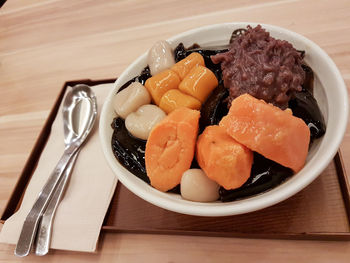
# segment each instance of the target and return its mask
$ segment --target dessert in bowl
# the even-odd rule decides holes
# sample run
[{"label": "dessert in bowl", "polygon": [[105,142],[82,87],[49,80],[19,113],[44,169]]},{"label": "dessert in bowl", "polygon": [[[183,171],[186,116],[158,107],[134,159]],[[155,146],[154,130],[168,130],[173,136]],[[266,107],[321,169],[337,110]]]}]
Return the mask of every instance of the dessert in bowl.
[{"label": "dessert in bowl", "polygon": [[[115,110],[116,101],[121,105],[129,95],[124,92],[124,96],[118,95],[119,99],[116,99],[116,94],[123,94],[117,91],[128,88],[136,76],[139,76],[136,81],[146,85],[146,90],[151,91],[144,104],[149,104],[152,99],[152,105],[139,105],[130,111],[135,112],[150,112],[150,115],[155,115],[150,106],[158,107],[170,115],[158,118],[163,125],[174,120],[184,118],[187,112],[195,112],[196,110],[184,110],[175,117],[175,113],[184,108],[174,110],[169,98],[186,98],[186,104],[191,109],[200,109],[201,119],[206,113],[202,110],[216,91],[217,88],[213,77],[208,77],[206,83],[213,83],[206,97],[196,96],[196,94],[191,97],[191,89],[188,89],[188,83],[195,77],[186,77],[189,72],[182,76],[178,66],[170,66],[172,70],[169,69],[154,73],[158,67],[144,70],[149,62],[148,52],[138,58],[118,78],[102,109],[99,128],[103,151],[109,164],[119,180],[131,191],[143,199],[153,204],[172,211],[199,216],[226,216],[254,211],[275,204],[291,196],[310,184],[323,170],[333,158],[339,146],[345,131],[348,113],[347,91],[340,74],[332,60],[320,47],[304,37],[285,29],[269,25],[261,25],[274,39],[285,40],[292,44],[296,51],[293,51],[297,61],[298,51],[304,62],[315,73],[311,92],[316,100],[326,128],[324,135],[315,139],[308,150],[308,140],[303,140],[302,147],[306,152],[305,158],[291,164],[266,153],[264,150],[261,152],[259,147],[255,147],[238,137],[234,137],[239,146],[236,146],[246,152],[247,167],[240,175],[250,173],[259,162],[265,163],[273,160],[273,167],[282,167],[280,163],[288,166],[288,172],[283,172],[283,176],[278,177],[277,184],[271,180],[268,188],[248,193],[239,191],[241,195],[237,195],[237,189],[246,187],[252,181],[245,175],[238,178],[235,177],[228,183],[221,180],[223,177],[217,178],[220,173],[211,172],[205,160],[206,153],[199,157],[201,151],[205,153],[207,145],[204,139],[211,136],[217,138],[225,137],[226,135],[216,137],[215,135],[219,127],[205,133],[207,127],[219,123],[207,123],[201,128],[197,139],[197,131],[193,134],[194,147],[189,150],[200,165],[187,164],[184,165],[192,168],[203,168],[205,174],[220,185],[211,188],[220,187],[220,200],[214,202],[195,202],[191,195],[191,189],[184,187],[186,194],[181,195],[172,187],[181,182],[175,180],[169,184],[162,179],[157,181],[157,176],[171,175],[172,171],[164,172],[164,170],[154,172],[159,164],[152,168],[152,160],[158,158],[152,146],[163,133],[156,131],[161,125],[158,124],[152,128],[148,140],[145,142],[146,151],[146,167],[127,166],[112,147],[114,138],[117,141],[122,138],[133,138],[134,136],[145,139],[145,135],[137,132],[130,136],[125,132],[121,136],[119,131],[127,127],[129,132],[136,126],[137,118],[134,116],[134,123],[126,119],[133,119],[125,114],[125,108],[119,108],[119,114],[125,122],[118,118]],[[180,34],[166,41],[175,52],[176,65],[192,53],[208,47],[228,45],[233,31],[246,28],[249,24],[255,29],[257,25],[253,23],[230,23],[203,27]],[[279,118],[288,118],[291,113],[285,113],[290,104],[287,103],[291,98],[281,96],[275,102],[267,99],[267,103],[254,98],[255,94],[252,94],[251,98],[245,98],[251,95],[241,93],[224,99],[228,109],[231,103],[239,106],[239,100],[241,100],[240,105],[246,105],[247,99],[256,106],[254,109],[275,111],[282,115]],[[151,89],[157,83],[158,74],[163,74],[180,88],[172,88],[159,95],[159,92]],[[231,87],[225,87],[230,80],[217,75],[222,73],[215,71],[215,66],[210,67],[205,59],[206,66],[216,75],[219,84],[222,83],[231,96]],[[306,80],[305,75],[292,81],[295,85],[295,92],[301,91],[300,87]],[[228,121],[216,120],[220,121],[220,125],[231,136]],[[220,54],[217,57],[217,65],[226,60]],[[198,169],[192,169],[193,176],[201,178]],[[206,72],[207,71],[198,65],[194,71]],[[224,112],[231,118],[235,112]],[[307,137],[308,128],[300,137]],[[132,87],[142,93],[142,87]],[[136,144],[132,142],[124,148],[132,147]],[[282,148],[282,156],[289,148]],[[181,179],[187,180],[189,171]],[[224,50],[216,53],[226,53],[230,51]],[[211,200],[215,200],[215,195],[211,195]],[[237,158],[235,160],[241,160],[238,163],[242,164],[242,159]],[[294,144],[288,143],[293,150]],[[151,185],[146,182],[150,177]],[[309,126],[312,135],[314,129]],[[223,164],[230,167],[230,162]],[[193,46],[194,42],[201,47]],[[304,154],[296,153],[297,157]],[[141,107],[147,106],[147,109],[141,109]],[[230,184],[233,179],[236,183]],[[178,44],[183,43],[183,48]],[[214,136],[209,134],[214,131]],[[277,178],[273,173],[272,178]],[[290,132],[291,136],[296,132]],[[206,60],[205,53],[202,53]],[[268,97],[268,93],[263,92]],[[116,131],[111,126],[112,123]],[[192,130],[196,130],[194,125]],[[229,136],[227,139],[231,143]],[[184,158],[179,158],[181,162]],[[195,155],[194,149],[197,148]]]}]

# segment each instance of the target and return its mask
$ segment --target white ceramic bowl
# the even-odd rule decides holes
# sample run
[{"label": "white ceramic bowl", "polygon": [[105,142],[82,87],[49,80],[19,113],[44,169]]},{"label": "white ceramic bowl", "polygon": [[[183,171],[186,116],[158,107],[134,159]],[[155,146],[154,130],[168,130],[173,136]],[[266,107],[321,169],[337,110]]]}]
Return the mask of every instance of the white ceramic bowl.
[{"label": "white ceramic bowl", "polygon": [[[286,40],[292,43],[296,49],[306,51],[305,61],[310,65],[315,74],[315,80],[314,95],[317,100],[325,119],[327,126],[326,134],[314,143],[310,151],[304,168],[299,172],[280,185],[266,192],[241,200],[224,203],[220,202],[206,203],[193,202],[182,199],[180,195],[160,192],[142,181],[132,174],[119,163],[114,156],[111,147],[112,130],[110,125],[115,115],[112,105],[112,98],[121,85],[133,77],[139,75],[141,71],[146,65],[146,52],[142,55],[129,66],[118,79],[104,104],[101,114],[99,128],[101,143],[105,157],[118,178],[128,189],[141,198],[159,207],[184,214],[206,216],[221,216],[241,214],[261,209],[273,205],[290,197],[301,190],[309,184],[325,169],[336,153],[345,132],[348,116],[348,98],[345,84],[337,67],[328,55],[316,44],[299,34],[274,26],[262,24],[263,28],[267,29],[273,37]],[[222,44],[227,44],[233,30],[240,28],[244,28],[248,25],[256,26],[256,23],[229,23],[208,26],[188,31],[171,38],[167,40],[173,48],[182,41],[186,47],[196,43],[204,47],[209,45]]]}]

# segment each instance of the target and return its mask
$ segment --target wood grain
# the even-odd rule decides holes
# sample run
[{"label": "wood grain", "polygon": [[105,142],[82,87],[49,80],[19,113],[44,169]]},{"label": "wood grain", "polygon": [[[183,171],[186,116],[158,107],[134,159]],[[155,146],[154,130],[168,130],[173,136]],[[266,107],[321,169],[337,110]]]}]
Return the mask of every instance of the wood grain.
[{"label": "wood grain", "polygon": [[[238,21],[248,21],[275,24],[305,35],[323,48],[332,58],[340,70],[348,87],[350,83],[350,2],[346,0],[330,1],[326,0],[248,1],[239,0],[205,1],[145,1],[141,0],[125,1],[69,1],[57,0],[41,1],[10,0],[0,9],[0,208],[1,212],[6,203],[27,158],[62,84],[67,80],[87,78],[97,79],[117,77],[129,63],[146,50],[155,40],[162,39],[192,28],[208,24]],[[105,262],[114,261],[141,261],[145,258],[157,262],[228,261],[233,258],[247,262],[253,262],[257,258],[262,262],[298,261],[303,262],[348,262],[350,244],[346,242],[320,242],[256,240],[147,235],[108,234],[102,236],[101,244],[98,252],[92,255],[62,251],[56,251],[44,259],[32,256],[26,261],[84,262],[93,261]],[[350,130],[348,129],[341,147],[348,175],[350,175]],[[13,257],[13,246],[0,244],[0,261],[23,261]]]}]

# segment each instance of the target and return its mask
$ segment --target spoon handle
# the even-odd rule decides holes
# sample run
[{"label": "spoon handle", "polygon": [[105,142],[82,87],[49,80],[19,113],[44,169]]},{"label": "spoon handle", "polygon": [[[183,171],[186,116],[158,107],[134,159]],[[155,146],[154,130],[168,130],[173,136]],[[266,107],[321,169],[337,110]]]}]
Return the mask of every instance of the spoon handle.
[{"label": "spoon handle", "polygon": [[52,224],[55,213],[58,206],[63,195],[66,186],[73,168],[74,164],[79,153],[79,149],[73,156],[68,164],[63,176],[56,189],[44,213],[43,213],[39,228],[36,239],[35,254],[40,256],[44,256],[48,253],[50,244],[52,228]]},{"label": "spoon handle", "polygon": [[77,151],[81,144],[82,143],[73,143],[67,146],[62,156],[45,184],[33,206],[26,218],[23,225],[20,236],[15,249],[15,255],[21,257],[27,256],[30,252],[36,233],[40,218],[43,212],[46,208],[51,198],[58,183],[62,177],[67,166],[69,162],[73,156]]}]

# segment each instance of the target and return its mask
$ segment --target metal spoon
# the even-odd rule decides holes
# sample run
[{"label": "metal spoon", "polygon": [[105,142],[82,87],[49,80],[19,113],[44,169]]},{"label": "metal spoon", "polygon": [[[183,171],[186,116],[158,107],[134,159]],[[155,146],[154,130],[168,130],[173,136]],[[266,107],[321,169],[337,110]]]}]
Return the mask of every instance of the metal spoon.
[{"label": "metal spoon", "polygon": [[[61,199],[71,172],[78,154],[80,150],[78,150],[69,163],[65,171],[62,179],[59,183],[44,213],[43,213],[39,228],[36,239],[35,250],[35,254],[42,256],[47,254],[49,250],[51,236],[52,226],[53,219],[57,208]],[[89,104],[86,100],[81,100],[80,104],[76,105],[73,112],[70,111],[70,105],[71,101],[65,100],[63,107],[64,131],[64,140],[66,147],[69,145],[73,138],[79,137],[79,136],[84,130],[83,125],[80,125],[81,117],[87,113]],[[79,122],[75,124],[75,120],[78,120]],[[74,90],[77,86],[72,88],[74,92]],[[76,116],[69,116],[74,115]]]},{"label": "metal spoon", "polygon": [[64,125],[64,129],[66,148],[61,158],[45,184],[31,210],[27,216],[23,225],[22,229],[15,251],[15,255],[22,257],[28,255],[32,247],[41,216],[47,207],[56,190],[57,187],[64,178],[66,169],[68,168],[67,172],[70,172],[71,167],[70,161],[76,157],[74,157],[87,137],[93,126],[97,113],[97,104],[95,95],[87,85],[77,85],[67,93],[63,106]]}]

